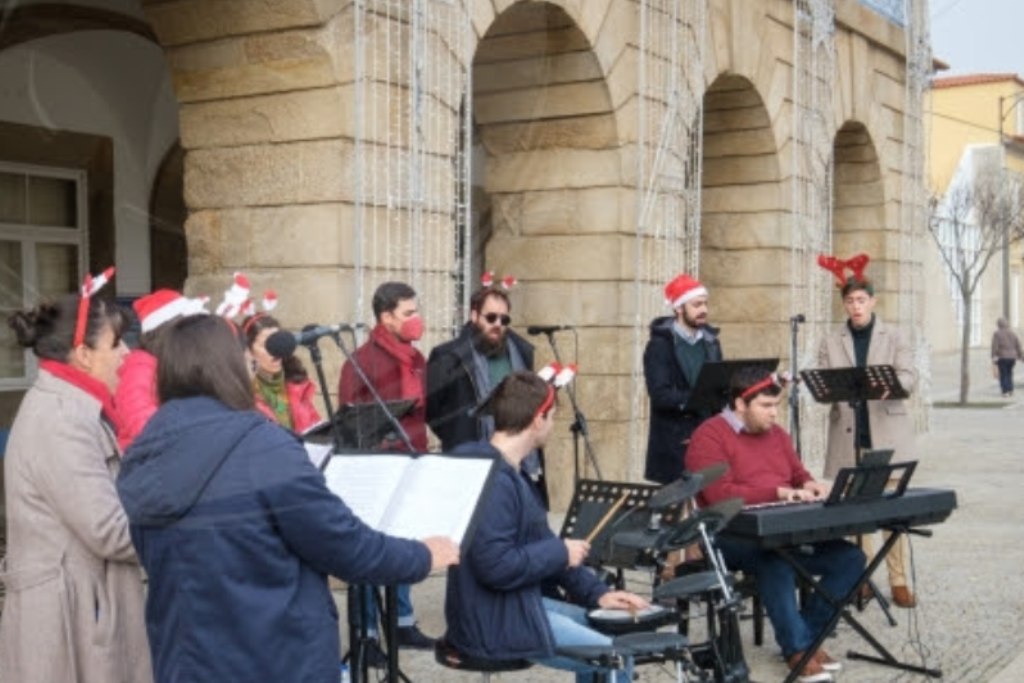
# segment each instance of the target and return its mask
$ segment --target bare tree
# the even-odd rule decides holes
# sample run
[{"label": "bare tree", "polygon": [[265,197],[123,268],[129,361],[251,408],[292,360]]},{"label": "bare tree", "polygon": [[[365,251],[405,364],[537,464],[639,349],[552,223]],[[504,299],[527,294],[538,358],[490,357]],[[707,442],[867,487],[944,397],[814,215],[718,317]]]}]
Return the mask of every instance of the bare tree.
[{"label": "bare tree", "polygon": [[962,312],[960,382],[959,402],[966,405],[970,386],[969,355],[972,298],[982,277],[994,256],[1024,237],[1024,183],[1019,175],[1008,171],[1000,165],[989,164],[985,170],[977,170],[969,180],[953,182],[945,195],[932,197],[930,204],[929,230],[959,294]]}]

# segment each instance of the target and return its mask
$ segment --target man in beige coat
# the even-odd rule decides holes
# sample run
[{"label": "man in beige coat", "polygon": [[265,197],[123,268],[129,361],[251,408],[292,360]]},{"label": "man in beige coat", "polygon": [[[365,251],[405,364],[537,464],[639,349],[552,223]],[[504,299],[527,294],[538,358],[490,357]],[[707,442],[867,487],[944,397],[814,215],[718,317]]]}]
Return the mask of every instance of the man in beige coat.
[{"label": "man in beige coat", "polygon": [[[915,389],[917,378],[912,351],[896,327],[887,325],[873,315],[876,301],[870,281],[851,277],[841,289],[844,307],[849,318],[841,327],[823,340],[819,350],[818,363],[819,368],[837,368],[859,366],[890,365],[894,367],[901,385],[909,393]],[[856,465],[855,442],[858,450],[888,448],[895,449],[895,457],[902,461],[912,459],[914,451],[914,428],[904,400],[867,401],[860,411],[860,420],[856,419],[853,408],[846,404],[833,404],[830,411],[825,477],[833,480],[840,468]],[[886,559],[893,602],[900,607],[913,607],[917,602],[908,585],[905,568],[905,540],[901,537]],[[872,555],[870,537],[864,536],[862,545],[866,554]]]}]

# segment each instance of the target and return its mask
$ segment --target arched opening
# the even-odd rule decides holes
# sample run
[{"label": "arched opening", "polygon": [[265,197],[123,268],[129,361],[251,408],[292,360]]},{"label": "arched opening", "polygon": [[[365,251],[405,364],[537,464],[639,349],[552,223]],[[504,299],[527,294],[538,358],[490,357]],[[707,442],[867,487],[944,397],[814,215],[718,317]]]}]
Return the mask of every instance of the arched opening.
[{"label": "arched opening", "polygon": [[187,212],[183,191],[183,177],[184,151],[177,141],[168,151],[156,174],[151,193],[149,216],[150,272],[152,289],[168,288],[181,290],[184,286],[188,271],[187,245],[184,228]]},{"label": "arched opening", "polygon": [[789,316],[789,234],[778,153],[765,103],[750,81],[739,75],[720,75],[704,95],[701,249],[700,254],[700,277],[711,292],[711,319],[715,325],[723,325],[728,331],[723,343],[729,357],[779,356],[785,349],[785,326],[778,324]]},{"label": "arched opening", "polygon": [[[898,254],[889,247],[889,232],[886,227],[883,178],[875,146],[865,126],[858,121],[847,121],[837,132],[834,143],[833,222],[833,252],[842,259],[864,251],[872,258],[866,274],[872,279],[879,299],[876,310],[881,317],[895,320],[898,309],[897,293],[898,285]],[[845,318],[841,302],[836,296],[832,311],[834,321]]]},{"label": "arched opening", "polygon": [[599,64],[584,34],[564,10],[552,3],[516,3],[496,19],[479,44],[473,61],[473,113],[479,147],[474,150],[473,159],[477,227],[477,273],[485,269],[516,271],[517,276],[530,278],[531,282],[581,279],[578,269],[587,259],[572,257],[568,248],[572,239],[618,228],[617,211],[613,222],[596,223],[593,208],[604,189],[619,185],[618,144],[608,89]]},{"label": "arched opening", "polygon": [[[597,407],[594,392],[618,392],[613,345],[607,343],[618,323],[618,281],[622,280],[623,226],[633,218],[621,209],[633,198],[625,189],[612,99],[606,77],[588,38],[566,11],[552,2],[523,2],[513,4],[496,18],[478,44],[472,65],[474,138],[477,142],[472,149],[474,262],[470,287],[475,287],[480,271],[493,270],[499,277],[513,273],[521,283],[512,293],[514,321],[519,330],[532,323],[569,323],[579,328],[580,358],[586,357],[586,395],[581,394],[593,430],[610,429],[624,409],[610,400]],[[559,426],[548,449],[549,486],[554,509],[564,508],[572,487],[571,447],[568,430]],[[599,459],[603,475],[614,476],[626,460],[621,453],[609,453]],[[538,344],[537,364],[548,361],[552,353],[544,343]]]}]

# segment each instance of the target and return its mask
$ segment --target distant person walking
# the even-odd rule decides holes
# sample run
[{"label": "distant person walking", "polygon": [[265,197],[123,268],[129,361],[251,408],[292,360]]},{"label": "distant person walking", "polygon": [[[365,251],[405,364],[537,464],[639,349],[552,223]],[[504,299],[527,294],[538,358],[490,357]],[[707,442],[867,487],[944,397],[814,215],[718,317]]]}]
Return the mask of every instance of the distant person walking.
[{"label": "distant person walking", "polygon": [[1013,369],[1017,359],[1024,359],[1019,338],[1009,327],[1007,320],[1000,317],[997,321],[997,328],[992,337],[992,355],[993,363],[998,367],[998,377],[1003,397],[1013,397]]}]

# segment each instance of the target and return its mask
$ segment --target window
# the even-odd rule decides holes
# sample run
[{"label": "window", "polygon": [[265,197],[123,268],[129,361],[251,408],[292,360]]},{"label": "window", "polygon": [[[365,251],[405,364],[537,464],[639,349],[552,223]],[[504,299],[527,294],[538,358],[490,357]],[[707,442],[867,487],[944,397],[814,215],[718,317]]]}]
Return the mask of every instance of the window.
[{"label": "window", "polygon": [[[85,174],[80,171],[0,163],[0,315],[4,320],[15,311],[32,306],[44,299],[76,290],[84,274],[87,238]],[[13,331],[0,320],[0,389],[24,389],[37,370],[34,355],[18,346]]]}]

